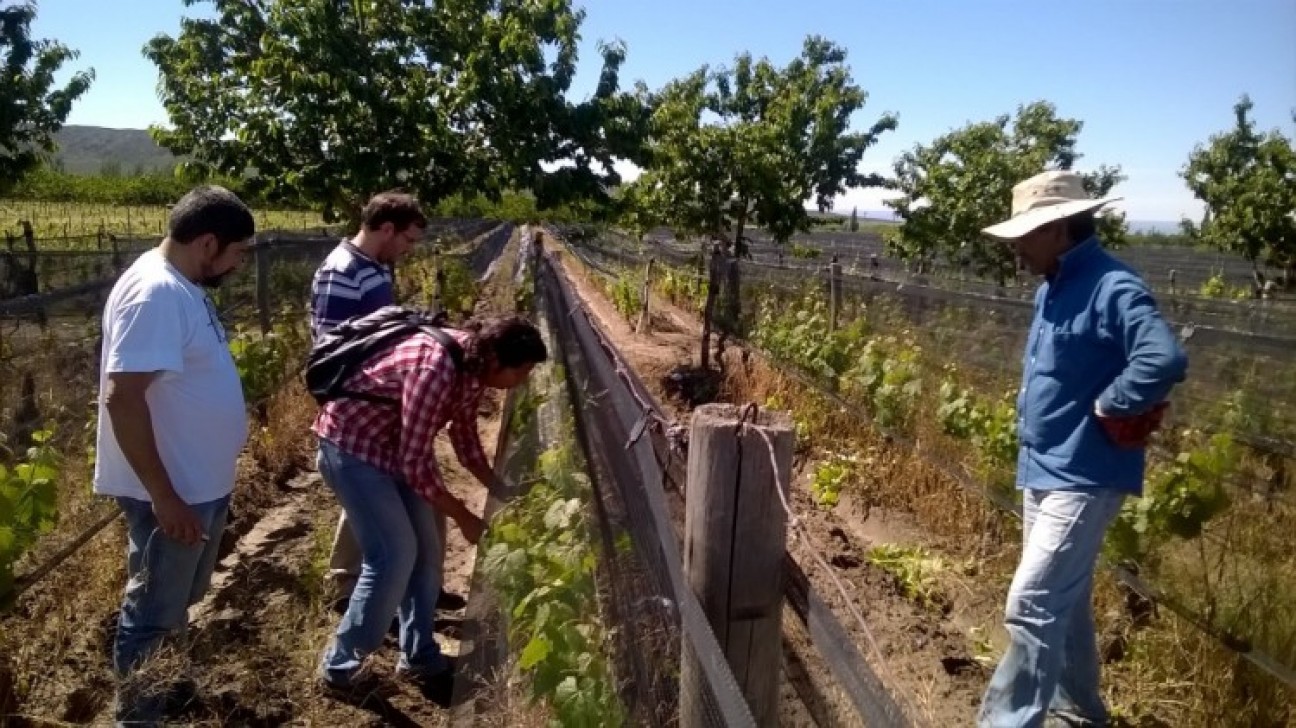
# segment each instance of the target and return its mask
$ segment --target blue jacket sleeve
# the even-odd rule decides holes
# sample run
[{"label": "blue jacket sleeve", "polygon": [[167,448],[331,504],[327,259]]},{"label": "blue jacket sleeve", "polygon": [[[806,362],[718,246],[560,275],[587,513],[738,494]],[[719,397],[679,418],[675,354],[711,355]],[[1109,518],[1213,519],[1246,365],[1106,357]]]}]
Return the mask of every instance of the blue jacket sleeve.
[{"label": "blue jacket sleeve", "polygon": [[1098,397],[1097,406],[1105,415],[1136,415],[1147,411],[1167,398],[1174,385],[1185,379],[1188,363],[1187,356],[1171,327],[1162,317],[1150,292],[1143,281],[1131,274],[1119,274],[1110,278],[1096,301],[1099,314],[1099,336],[1116,344],[1123,354],[1125,367]]}]

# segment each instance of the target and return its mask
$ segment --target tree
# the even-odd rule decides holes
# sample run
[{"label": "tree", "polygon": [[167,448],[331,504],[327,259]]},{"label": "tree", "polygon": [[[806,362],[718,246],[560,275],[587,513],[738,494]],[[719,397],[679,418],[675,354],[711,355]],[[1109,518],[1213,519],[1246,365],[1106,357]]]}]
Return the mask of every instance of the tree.
[{"label": "tree", "polygon": [[849,231],[853,233],[858,232],[859,228],[857,209],[853,207],[849,222]]},{"label": "tree", "polygon": [[[644,209],[638,224],[658,223],[672,226],[676,231],[716,239],[734,259],[747,256],[745,230],[751,225],[763,226],[780,245],[811,226],[805,203],[812,198],[821,212],[829,209],[832,199],[851,187],[883,184],[881,179],[857,170],[863,154],[883,132],[894,129],[897,120],[887,113],[864,131],[849,132],[853,115],[865,105],[866,93],[852,80],[844,49],[823,38],[808,36],[798,57],[780,69],[767,59],[754,60],[749,53],[739,55],[731,69],[702,68],[670,83],[653,97],[645,168],[631,196]],[[729,264],[726,297],[728,325],[737,326],[738,266]],[[709,336],[704,336],[702,355],[704,367],[708,360]]]},{"label": "tree", "polygon": [[[1014,257],[1007,245],[984,238],[980,230],[1010,216],[1012,186],[1048,168],[1070,170],[1081,155],[1076,152],[1077,137],[1083,126],[1082,121],[1058,117],[1054,105],[1040,101],[1018,108],[1015,121],[1005,114],[989,122],[974,123],[941,136],[927,145],[918,145],[898,158],[890,187],[903,193],[901,197],[884,202],[901,216],[904,224],[887,238],[887,252],[917,264],[920,270],[939,258],[952,265],[971,267],[976,274],[993,276],[1001,283],[1014,272]],[[1085,176],[1085,188],[1091,196],[1104,196],[1123,179],[1119,167],[1102,166]],[[1100,237],[1109,248],[1122,245],[1126,235],[1123,216],[1108,216],[1100,220]]]},{"label": "tree", "polygon": [[507,189],[532,190],[542,208],[584,196],[606,200],[606,187],[620,183],[611,163],[617,157],[637,160],[647,119],[642,85],[633,94],[619,91],[619,70],[626,53],[621,44],[600,45],[604,67],[594,96],[578,104],[565,98],[576,69],[578,29],[585,15],[565,0],[526,4],[504,0],[445,0],[435,3],[410,3],[400,0],[185,0],[214,4],[216,19],[184,19],[179,37],[156,36],[143,51],[161,72],[159,92],[172,126],[152,129],[155,139],[175,153],[192,156],[194,174],[248,175],[250,188],[319,202],[330,216],[354,219],[363,201],[375,191],[401,186],[432,205],[453,194],[482,194],[495,201]]},{"label": "tree", "polygon": [[1244,95],[1234,108],[1235,126],[1230,131],[1213,135],[1205,145],[1197,145],[1181,173],[1189,188],[1206,206],[1206,217],[1199,226],[1184,220],[1184,229],[1194,239],[1218,249],[1242,255],[1255,265],[1259,262],[1284,269],[1289,285],[1296,274],[1296,147],[1276,130],[1259,134],[1250,115],[1254,103]]},{"label": "tree", "polygon": [[31,24],[36,17],[37,7],[34,1],[0,8],[0,196],[5,195],[55,150],[54,136],[62,127],[75,101],[87,91],[93,79],[93,69],[76,73],[61,87],[55,86],[55,76],[66,62],[77,58],[77,52],[56,41],[31,39]]}]

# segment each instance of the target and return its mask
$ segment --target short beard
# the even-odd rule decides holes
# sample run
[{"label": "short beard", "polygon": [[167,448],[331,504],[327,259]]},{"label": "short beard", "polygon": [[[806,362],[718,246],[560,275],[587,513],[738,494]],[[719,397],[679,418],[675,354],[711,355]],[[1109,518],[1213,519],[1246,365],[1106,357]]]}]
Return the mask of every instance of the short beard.
[{"label": "short beard", "polygon": [[226,278],[229,272],[216,275],[211,275],[200,278],[197,282],[199,286],[209,289],[215,289],[220,287]]}]

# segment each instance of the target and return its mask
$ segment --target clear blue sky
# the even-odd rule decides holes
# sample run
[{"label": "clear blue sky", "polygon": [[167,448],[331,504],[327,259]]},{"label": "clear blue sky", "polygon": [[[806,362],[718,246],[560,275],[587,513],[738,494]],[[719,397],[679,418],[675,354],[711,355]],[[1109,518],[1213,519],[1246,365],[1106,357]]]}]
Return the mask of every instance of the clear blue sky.
[{"label": "clear blue sky", "polygon": [[[884,110],[899,113],[900,125],[864,157],[865,169],[887,172],[897,153],[970,121],[987,120],[1038,98],[1054,102],[1062,113],[1085,121],[1079,144],[1083,165],[1121,164],[1130,179],[1117,189],[1132,220],[1175,220],[1200,209],[1176,175],[1193,145],[1232,123],[1232,106],[1243,92],[1251,95],[1260,127],[1296,134],[1290,113],[1296,108],[1296,0],[1102,0],[1051,2],[992,0],[854,0],[603,0],[588,2],[581,70],[574,93],[584,97],[597,79],[597,40],[621,38],[630,49],[622,78],[628,83],[640,78],[654,88],[705,63],[725,64],[743,50],[783,63],[796,54],[805,35],[816,32],[848,47],[855,78],[871,97],[856,123],[868,125]],[[57,38],[82,51],[75,68],[94,67],[95,85],[74,110],[68,123],[137,128],[167,121],[155,94],[156,71],[139,50],[157,32],[176,33],[181,15],[204,11],[203,6],[186,10],[180,0],[42,0],[36,29],[39,36]],[[839,201],[838,209],[878,209],[879,192],[860,190]]]}]

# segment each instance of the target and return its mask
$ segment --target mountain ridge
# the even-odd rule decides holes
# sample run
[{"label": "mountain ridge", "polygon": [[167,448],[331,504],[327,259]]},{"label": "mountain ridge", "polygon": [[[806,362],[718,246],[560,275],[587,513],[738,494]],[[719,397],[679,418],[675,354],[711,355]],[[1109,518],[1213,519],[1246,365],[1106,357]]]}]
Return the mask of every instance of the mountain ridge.
[{"label": "mountain ridge", "polygon": [[58,148],[54,155],[55,165],[67,172],[77,174],[95,174],[114,171],[125,174],[140,171],[170,171],[180,159],[156,143],[145,129],[121,129],[82,125],[66,125],[54,136]]}]

